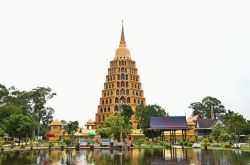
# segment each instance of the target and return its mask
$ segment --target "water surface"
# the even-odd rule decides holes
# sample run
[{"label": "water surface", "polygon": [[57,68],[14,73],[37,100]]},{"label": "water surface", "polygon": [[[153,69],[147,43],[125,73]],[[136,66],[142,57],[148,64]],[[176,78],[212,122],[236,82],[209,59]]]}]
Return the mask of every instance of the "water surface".
[{"label": "water surface", "polygon": [[72,150],[66,150],[62,151],[58,150],[45,150],[27,151],[5,152],[0,155],[0,165],[33,165],[37,164],[48,165],[59,165],[63,164],[67,165],[71,164],[80,165],[142,165],[150,165],[173,164],[203,164],[220,165],[218,164],[227,165],[239,165],[250,164],[250,152],[237,151],[225,150],[206,150],[208,151],[197,149],[135,149],[128,151],[124,152],[113,150],[93,150],[95,151],[87,150],[82,150],[78,151]]}]

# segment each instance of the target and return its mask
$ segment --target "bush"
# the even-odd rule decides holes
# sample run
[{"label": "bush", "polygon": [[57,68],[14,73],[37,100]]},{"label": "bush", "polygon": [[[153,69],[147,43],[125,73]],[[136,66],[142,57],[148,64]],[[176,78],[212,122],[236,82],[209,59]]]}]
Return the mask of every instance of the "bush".
[{"label": "bush", "polygon": [[226,143],[224,146],[224,148],[231,148],[233,146],[229,143]]},{"label": "bush", "polygon": [[183,144],[184,146],[188,146],[188,142],[186,141],[184,141]]},{"label": "bush", "polygon": [[159,136],[155,138],[154,141],[156,143],[160,143],[161,139],[161,137]]},{"label": "bush", "polygon": [[142,138],[141,137],[137,137],[136,139],[135,137],[135,144],[139,146],[141,146],[142,142]]},{"label": "bush", "polygon": [[221,147],[220,144],[216,143],[212,143],[211,146],[214,147]]},{"label": "bush", "polygon": [[21,144],[20,147],[20,149],[25,149],[26,146],[23,144]]},{"label": "bush", "polygon": [[55,144],[51,142],[49,144],[49,148],[51,148],[55,146]]},{"label": "bush", "polygon": [[15,146],[15,142],[13,140],[11,143],[11,148],[12,150]]},{"label": "bush", "polygon": [[170,145],[167,143],[163,141],[161,141],[160,144],[162,146],[165,148],[170,148]]},{"label": "bush", "polygon": [[149,141],[150,148],[153,148],[154,144],[152,141],[150,143]]}]

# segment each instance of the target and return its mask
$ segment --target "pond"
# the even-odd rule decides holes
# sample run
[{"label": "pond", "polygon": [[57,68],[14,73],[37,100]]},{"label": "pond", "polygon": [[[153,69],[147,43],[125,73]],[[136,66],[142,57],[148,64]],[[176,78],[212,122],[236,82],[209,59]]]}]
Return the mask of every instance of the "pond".
[{"label": "pond", "polygon": [[135,149],[124,152],[113,150],[101,150],[97,149],[93,151],[85,149],[87,150],[74,151],[76,150],[66,150],[62,151],[58,150],[43,150],[25,151],[5,152],[0,155],[0,165],[31,165],[35,164],[50,165],[70,164],[79,165],[152,165],[175,164],[179,164],[183,165],[190,164],[206,164],[217,165],[221,164],[226,165],[232,164],[233,165],[239,165],[250,164],[250,152],[237,151],[227,150],[212,150],[190,149]]}]

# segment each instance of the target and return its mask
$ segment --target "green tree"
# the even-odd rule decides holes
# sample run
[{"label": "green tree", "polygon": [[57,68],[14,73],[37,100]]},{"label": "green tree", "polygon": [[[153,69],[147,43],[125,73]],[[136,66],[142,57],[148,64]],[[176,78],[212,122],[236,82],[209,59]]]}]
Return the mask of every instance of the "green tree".
[{"label": "green tree", "polygon": [[122,108],[122,109],[121,113],[120,113],[123,118],[124,116],[125,123],[129,124],[130,123],[131,125],[131,119],[133,114],[134,116],[134,113],[130,105],[123,104],[121,108]]},{"label": "green tree", "polygon": [[215,117],[220,118],[226,111],[224,105],[221,104],[221,101],[216,98],[210,96],[206,96],[202,101],[203,102],[195,102],[190,104],[189,109],[190,107],[193,111],[193,115],[201,115],[202,118],[211,118],[211,109],[213,109],[215,116]]},{"label": "green tree", "polygon": [[97,129],[97,133],[103,138],[110,138],[112,134],[111,129],[110,127],[102,127]]},{"label": "green tree", "polygon": [[11,137],[18,137],[19,139],[26,138],[31,138],[32,136],[32,134],[35,129],[36,123],[33,117],[31,116],[26,116],[22,114],[14,114],[12,115],[11,115],[7,123],[7,131]]},{"label": "green tree", "polygon": [[222,128],[223,130],[222,126],[218,125],[217,125],[213,127],[211,132],[210,136],[212,136],[212,137],[215,141],[219,141],[218,140],[222,132]]},{"label": "green tree", "polygon": [[146,106],[140,105],[136,107],[136,109],[135,116],[138,121],[138,124],[139,128],[143,129],[144,133],[146,130],[146,129],[150,127],[150,117],[161,117],[169,115],[166,113],[165,109],[164,109],[158,105],[150,105]]},{"label": "green tree", "polygon": [[53,118],[52,114],[54,113],[54,109],[51,107],[47,107],[45,106],[47,101],[53,98],[56,94],[52,92],[52,89],[50,88],[41,87],[37,87],[30,92],[30,95],[32,99],[32,113],[35,115],[37,123],[37,136],[40,136],[40,132],[41,124],[44,126],[48,126],[48,125],[53,119]]},{"label": "green tree", "polygon": [[113,115],[109,117],[108,117],[102,128],[102,129],[106,129],[106,131],[110,131],[112,134],[116,135],[120,134],[120,137],[119,139],[121,142],[122,138],[122,134],[126,134],[130,133],[131,129],[132,128],[131,123],[126,123],[124,117],[119,114],[115,114],[117,115]]},{"label": "green tree", "polygon": [[78,121],[69,121],[64,127],[65,133],[66,131],[68,135],[70,140],[70,145],[72,146],[75,140],[74,137],[74,135],[77,131],[79,127],[79,125]]},{"label": "green tree", "polygon": [[233,133],[234,133],[239,136],[243,131],[246,125],[246,120],[241,114],[233,112],[233,111],[228,110],[228,111],[223,117],[223,123],[224,123],[226,127],[228,132]]}]

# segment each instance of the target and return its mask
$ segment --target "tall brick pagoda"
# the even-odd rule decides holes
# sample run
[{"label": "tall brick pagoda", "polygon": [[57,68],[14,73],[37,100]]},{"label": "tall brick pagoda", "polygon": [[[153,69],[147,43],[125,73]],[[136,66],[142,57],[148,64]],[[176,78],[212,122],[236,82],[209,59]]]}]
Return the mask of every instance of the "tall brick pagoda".
[{"label": "tall brick pagoda", "polygon": [[[145,105],[146,103],[140,80],[138,73],[138,69],[136,67],[136,62],[131,59],[130,52],[126,45],[124,29],[122,25],[121,37],[120,41],[119,48],[116,49],[114,61],[113,59],[110,64],[104,85],[104,89],[102,90],[102,94],[96,115],[95,122],[96,128],[102,126],[105,121],[109,116],[121,112],[121,104],[127,104],[131,106],[134,111],[135,111],[137,105],[141,104]],[[133,119],[133,128],[137,127],[136,121]]]}]

